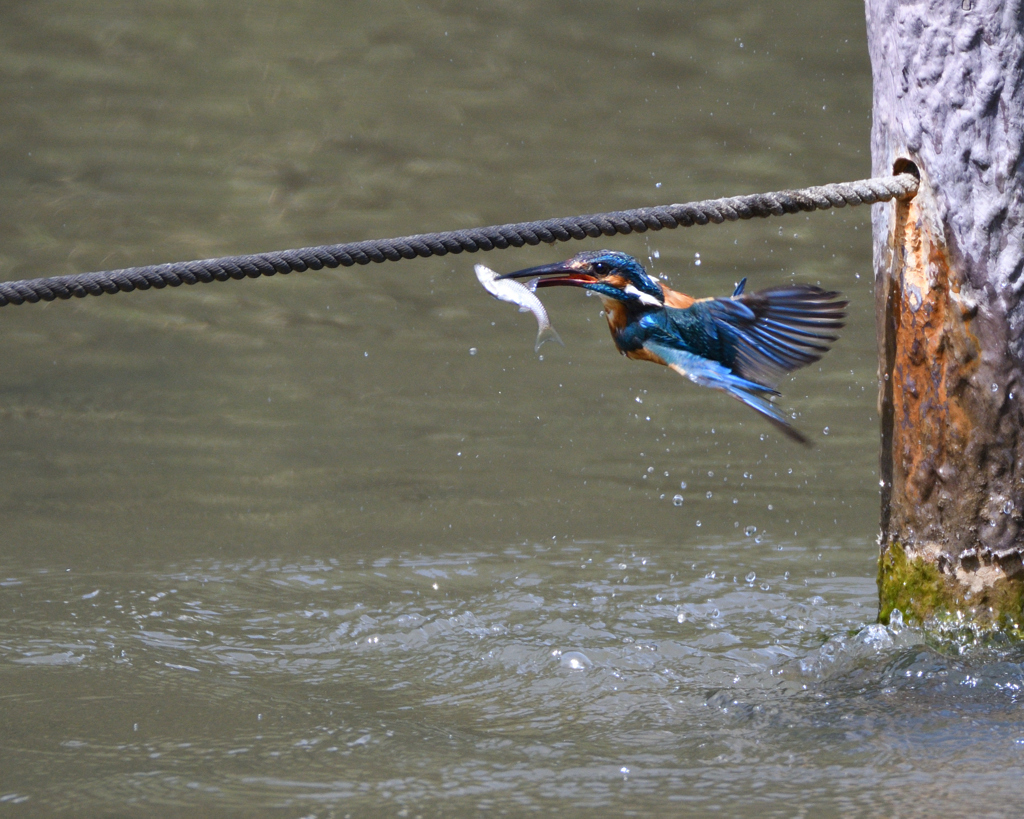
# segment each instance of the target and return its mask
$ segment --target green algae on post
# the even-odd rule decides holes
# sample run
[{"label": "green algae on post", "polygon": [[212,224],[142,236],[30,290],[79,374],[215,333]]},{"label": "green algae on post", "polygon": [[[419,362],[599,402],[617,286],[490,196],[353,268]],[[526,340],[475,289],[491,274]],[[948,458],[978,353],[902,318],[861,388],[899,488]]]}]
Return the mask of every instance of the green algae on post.
[{"label": "green algae on post", "polygon": [[966,584],[962,575],[969,574],[958,566],[944,572],[933,562],[921,556],[910,555],[902,544],[893,541],[879,558],[878,571],[879,605],[879,622],[889,624],[893,610],[899,610],[908,623],[935,625],[943,632],[947,620],[962,624],[965,615],[984,631],[1001,632],[1019,639],[1024,637],[1021,626],[1024,615],[1024,576],[1019,574],[1010,576],[1001,571],[993,572],[994,567],[986,566],[986,575],[997,573],[997,577],[986,577],[986,583]]},{"label": "green algae on post", "polygon": [[888,624],[892,610],[900,610],[907,622],[922,623],[937,613],[946,611],[946,606],[951,596],[947,589],[947,582],[937,567],[919,558],[910,559],[900,544],[893,542],[879,558],[878,570],[879,606],[879,622]]}]

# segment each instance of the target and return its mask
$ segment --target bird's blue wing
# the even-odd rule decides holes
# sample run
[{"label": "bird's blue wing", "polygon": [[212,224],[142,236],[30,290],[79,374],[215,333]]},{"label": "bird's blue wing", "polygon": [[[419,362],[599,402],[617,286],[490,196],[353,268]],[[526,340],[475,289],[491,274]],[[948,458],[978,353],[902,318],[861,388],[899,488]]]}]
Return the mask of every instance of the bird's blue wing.
[{"label": "bird's blue wing", "polygon": [[735,374],[764,385],[775,386],[785,374],[818,360],[829,348],[844,324],[846,301],[838,294],[811,285],[797,284],[766,289],[755,293],[699,302],[690,309],[700,311],[706,321],[713,323],[725,355],[723,359]]},{"label": "bird's blue wing", "polygon": [[770,397],[778,394],[775,390],[736,374],[722,364],[685,351],[661,340],[649,341],[644,344],[644,348],[658,356],[672,369],[699,385],[721,390],[740,401],[763,416],[791,439],[807,444],[807,439],[800,432],[793,428],[779,409],[769,401]]}]

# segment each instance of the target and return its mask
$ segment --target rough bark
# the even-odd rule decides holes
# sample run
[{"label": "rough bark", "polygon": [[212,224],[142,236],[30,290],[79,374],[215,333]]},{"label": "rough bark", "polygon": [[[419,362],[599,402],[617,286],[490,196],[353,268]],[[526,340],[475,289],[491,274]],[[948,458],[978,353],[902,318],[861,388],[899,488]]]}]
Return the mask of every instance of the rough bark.
[{"label": "rough bark", "polygon": [[880,383],[882,509],[880,574],[881,616],[885,621],[893,607],[921,620],[938,611],[971,611],[977,616],[1019,624],[1024,593],[1024,205],[1024,13],[1020,3],[989,0],[866,0],[868,37],[874,83],[872,153],[874,176],[915,165],[921,177],[920,193],[910,202],[873,206],[873,226]]}]

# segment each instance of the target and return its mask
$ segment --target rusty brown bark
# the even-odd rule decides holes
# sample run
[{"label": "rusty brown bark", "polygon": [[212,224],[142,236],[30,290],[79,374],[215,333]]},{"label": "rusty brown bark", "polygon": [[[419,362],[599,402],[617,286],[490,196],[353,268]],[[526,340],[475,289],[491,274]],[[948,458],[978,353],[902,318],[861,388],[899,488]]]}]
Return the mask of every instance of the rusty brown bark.
[{"label": "rusty brown bark", "polygon": [[874,176],[915,165],[922,181],[913,201],[873,206],[873,225],[882,430],[880,465],[882,488],[880,588],[883,620],[893,607],[920,618],[938,610],[971,610],[985,619],[1008,617],[1019,622],[1024,592],[1024,274],[1024,13],[1019,2],[988,3],[977,0],[866,0],[868,35],[874,82],[872,153]]}]

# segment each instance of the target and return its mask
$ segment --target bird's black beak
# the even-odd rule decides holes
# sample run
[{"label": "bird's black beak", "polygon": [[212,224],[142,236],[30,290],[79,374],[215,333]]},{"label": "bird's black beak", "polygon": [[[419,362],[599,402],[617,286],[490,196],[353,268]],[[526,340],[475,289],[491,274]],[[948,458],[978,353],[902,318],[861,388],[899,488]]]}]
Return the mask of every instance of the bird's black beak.
[{"label": "bird's black beak", "polygon": [[513,278],[535,278],[537,287],[560,286],[583,286],[597,281],[596,277],[582,272],[568,262],[564,261],[528,268],[496,277],[500,279]]}]

